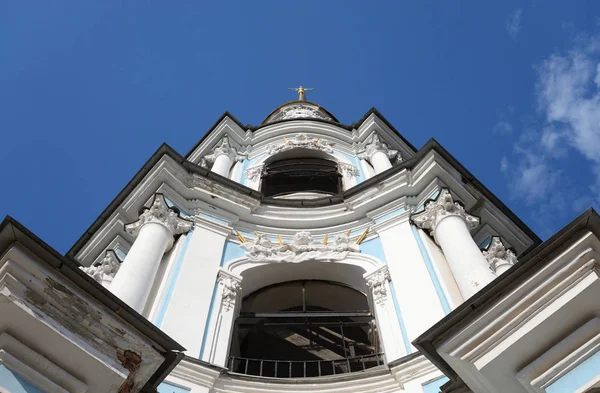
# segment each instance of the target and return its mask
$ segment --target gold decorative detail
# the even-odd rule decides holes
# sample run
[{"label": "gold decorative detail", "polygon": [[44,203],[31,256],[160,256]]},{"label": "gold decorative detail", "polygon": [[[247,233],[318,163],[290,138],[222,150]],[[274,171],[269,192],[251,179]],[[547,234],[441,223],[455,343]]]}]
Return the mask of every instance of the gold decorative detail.
[{"label": "gold decorative detail", "polygon": [[356,241],[355,244],[361,244],[363,242],[367,235],[369,231],[369,228],[366,228],[365,230],[359,237]]},{"label": "gold decorative detail", "polygon": [[283,241],[280,235],[277,235],[278,239],[279,245],[282,246],[284,245]]},{"label": "gold decorative detail", "polygon": [[298,96],[298,101],[305,101],[306,90],[307,91],[314,90],[314,88],[305,88],[302,86],[300,86],[296,88],[288,88],[288,90],[293,90],[297,92]]},{"label": "gold decorative detail", "polygon": [[351,229],[350,229],[346,232],[346,236],[349,237],[351,233]]},{"label": "gold decorative detail", "polygon": [[242,243],[246,243],[247,241],[245,237],[237,230],[236,231],[235,229],[236,235],[240,241]]},{"label": "gold decorative detail", "polygon": [[328,238],[328,234],[326,234],[323,240],[323,244],[326,245],[327,245]]}]

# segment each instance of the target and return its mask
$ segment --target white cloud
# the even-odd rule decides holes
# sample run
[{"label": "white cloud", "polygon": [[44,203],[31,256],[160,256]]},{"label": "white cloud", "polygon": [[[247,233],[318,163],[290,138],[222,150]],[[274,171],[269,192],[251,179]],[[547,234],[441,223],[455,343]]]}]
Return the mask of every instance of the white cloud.
[{"label": "white cloud", "polygon": [[[532,217],[542,228],[551,224],[558,214],[569,217],[582,212],[587,206],[600,206],[600,36],[594,37],[578,37],[570,50],[554,53],[536,67],[537,79],[535,93],[538,106],[538,119],[519,134],[512,153],[502,158],[501,169],[507,180],[508,188],[514,198],[521,199],[532,208]],[[566,159],[570,156],[588,164],[589,172],[578,175],[577,181],[559,168],[565,168],[569,163]],[[585,175],[589,176],[588,187],[574,187],[575,182],[580,184]]]},{"label": "white cloud", "polygon": [[500,135],[506,135],[512,133],[513,129],[512,125],[507,121],[503,120],[500,120],[492,129],[493,133]]},{"label": "white cloud", "polygon": [[513,126],[510,121],[510,119],[514,113],[514,109],[512,106],[508,106],[505,110],[498,112],[498,122],[493,126],[492,131],[494,134],[503,135],[507,135],[513,133]]},{"label": "white cloud", "polygon": [[521,23],[522,9],[518,8],[513,11],[507,18],[505,22],[505,28],[509,36],[514,40],[516,39],[521,29]]},{"label": "white cloud", "polygon": [[[553,133],[551,138],[565,138],[567,143],[581,154],[600,170],[600,103],[600,51],[596,39],[590,39],[585,45],[581,45],[565,54],[554,54],[537,68],[539,75],[539,79],[537,89],[539,108],[545,116],[547,123],[560,131]],[[546,148],[551,152],[557,145],[553,143],[546,143]]]}]

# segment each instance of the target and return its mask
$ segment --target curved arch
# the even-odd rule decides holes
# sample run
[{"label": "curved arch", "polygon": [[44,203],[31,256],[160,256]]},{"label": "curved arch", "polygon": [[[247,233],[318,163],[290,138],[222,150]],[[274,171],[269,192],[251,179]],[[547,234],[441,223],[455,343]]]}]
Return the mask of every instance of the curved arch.
[{"label": "curved arch", "polygon": [[[363,268],[365,275],[372,272],[386,264],[374,256],[351,251],[345,259],[338,261],[321,261],[317,260],[315,262],[331,264],[345,264],[354,265]],[[241,276],[243,272],[249,269],[270,264],[295,264],[292,262],[263,262],[253,261],[245,257],[230,260],[223,265],[223,269],[235,275]],[[299,262],[300,264],[306,262]]]},{"label": "curved arch", "polygon": [[[295,263],[291,262],[283,262],[253,261],[245,257],[234,259],[225,263],[222,269],[236,276],[242,277],[242,285],[243,293],[247,294],[267,285],[273,284],[277,282],[285,281],[285,277],[292,276],[309,272],[316,278],[326,278],[327,274],[337,275],[335,281],[347,284],[360,291],[365,292],[364,281],[363,277],[371,273],[385,265],[382,261],[372,256],[355,252],[350,252],[346,258],[338,261],[320,260],[315,260]],[[261,286],[252,283],[248,278],[258,274],[259,270],[254,270],[261,268],[272,266],[272,276],[267,276],[261,273]],[[330,270],[335,265],[341,265],[349,267],[348,269],[338,269],[334,271]]]},{"label": "curved arch", "polygon": [[280,152],[273,154],[269,154],[265,152],[260,158],[253,163],[252,167],[256,167],[267,164],[269,162],[273,161],[273,157],[275,157],[282,153],[293,152],[293,151],[304,150],[309,152],[313,152],[317,154],[321,153],[327,158],[338,163],[342,163],[350,165],[354,165],[354,163],[350,160],[342,153],[334,149],[332,153],[325,152],[321,150],[315,149],[308,149],[298,147],[300,148],[296,148]]}]

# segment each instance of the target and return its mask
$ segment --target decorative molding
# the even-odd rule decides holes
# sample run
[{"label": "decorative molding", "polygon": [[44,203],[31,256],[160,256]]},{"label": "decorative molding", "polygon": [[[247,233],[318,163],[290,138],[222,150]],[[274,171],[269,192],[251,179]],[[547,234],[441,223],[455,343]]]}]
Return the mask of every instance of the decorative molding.
[{"label": "decorative molding", "polygon": [[0,333],[0,365],[4,365],[11,371],[23,377],[34,385],[46,392],[51,393],[84,393],[88,391],[88,386],[84,383],[63,369],[58,366],[53,362],[27,346],[6,332]]},{"label": "decorative molding", "polygon": [[346,258],[350,252],[359,252],[361,247],[357,244],[351,244],[350,237],[346,234],[339,234],[334,237],[333,241],[327,244],[317,243],[313,243],[310,232],[303,231],[295,234],[293,238],[293,242],[289,244],[277,244],[273,243],[264,235],[258,234],[254,241],[243,243],[240,245],[246,252],[246,256],[249,260],[259,262],[286,262],[297,263],[312,260],[321,260],[328,261],[341,260]]},{"label": "decorative molding", "polygon": [[107,289],[114,278],[120,267],[121,262],[114,251],[115,250],[107,250],[103,259],[100,261],[88,267],[80,266],[80,269],[90,276],[96,281],[106,287]]},{"label": "decorative molding", "polygon": [[324,120],[333,121],[333,119],[326,114],[320,107],[312,105],[305,103],[293,103],[287,105],[279,110],[279,112],[269,119],[268,122],[269,123],[282,120],[301,119],[320,119]]},{"label": "decorative molding", "polygon": [[[259,200],[228,187],[204,177],[195,175],[190,175],[186,180],[186,185],[190,188],[197,188],[213,196],[219,197],[232,203],[246,207],[252,211],[258,207],[260,203]],[[198,204],[205,203],[202,199],[191,199],[187,201],[190,208]]]},{"label": "decorative molding", "polygon": [[166,202],[162,194],[157,193],[154,197],[151,207],[146,209],[140,214],[139,219],[135,222],[125,225],[125,231],[133,235],[137,235],[142,226],[148,223],[156,223],[161,225],[168,229],[172,236],[188,232],[193,227],[193,223],[180,217],[179,214],[167,206]]},{"label": "decorative molding", "polygon": [[383,266],[383,267],[377,270],[366,277],[366,285],[371,289],[373,297],[374,302],[380,305],[384,305],[387,299],[387,293],[386,282],[391,281],[391,277],[387,266]]},{"label": "decorative molding", "polygon": [[[515,254],[512,250],[506,248],[499,236],[492,236],[491,241],[487,248],[482,252],[485,257],[489,263],[492,271],[496,273],[500,270],[504,270],[509,268],[513,265],[517,263],[517,258]],[[498,269],[502,267],[505,267],[505,269]]]},{"label": "decorative molding", "polygon": [[454,201],[452,196],[447,188],[442,188],[437,198],[426,202],[424,207],[424,211],[412,215],[411,219],[414,224],[420,228],[428,230],[435,238],[435,230],[440,221],[449,216],[457,216],[463,218],[469,229],[472,229],[479,225],[480,221],[478,217],[468,214],[460,203]]},{"label": "decorative molding", "polygon": [[225,311],[229,311],[233,309],[235,305],[238,294],[241,290],[241,279],[232,275],[226,271],[220,270],[218,277],[218,282],[222,288],[221,297],[222,295],[222,306]]},{"label": "decorative molding", "polygon": [[226,133],[212,150],[212,153],[205,156],[201,159],[200,165],[203,167],[208,168],[209,164],[213,164],[218,156],[222,155],[226,155],[233,161],[243,161],[248,155],[247,151],[242,152],[237,149],[230,144],[228,135]]},{"label": "decorative molding", "polygon": [[314,149],[323,151],[330,154],[333,154],[333,149],[334,143],[328,141],[321,138],[317,138],[309,136],[305,133],[298,133],[294,138],[290,139],[284,138],[284,142],[276,145],[272,143],[268,145],[266,150],[269,155],[273,155],[284,151],[297,148]]},{"label": "decorative molding", "polygon": [[263,173],[264,169],[264,165],[259,165],[247,169],[244,173],[244,177],[249,180],[253,182],[254,182],[260,179]]},{"label": "decorative molding", "polygon": [[382,152],[391,160],[396,157],[398,161],[402,161],[401,156],[397,150],[390,149],[386,142],[381,141],[379,135],[375,132],[366,139],[363,145],[359,145],[356,152],[357,153],[357,157],[371,161],[372,156],[377,152]]},{"label": "decorative molding", "polygon": [[338,162],[338,169],[342,174],[345,177],[356,177],[360,175],[360,172],[357,167],[351,164],[346,163],[342,162]]}]

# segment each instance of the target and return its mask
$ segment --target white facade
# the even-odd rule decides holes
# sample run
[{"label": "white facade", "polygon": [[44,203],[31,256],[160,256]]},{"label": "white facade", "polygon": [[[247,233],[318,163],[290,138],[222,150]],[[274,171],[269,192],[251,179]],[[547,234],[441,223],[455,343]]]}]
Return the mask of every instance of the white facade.
[{"label": "white facade", "polygon": [[[370,111],[357,125],[344,126],[317,104],[295,100],[276,109],[260,126],[246,129],[227,113],[184,158],[164,145],[67,255],[83,265],[82,270],[185,348],[185,356],[166,377],[158,392],[387,392],[432,393],[447,381],[435,357],[426,351],[419,352],[412,343],[440,321],[449,319],[492,282],[500,282],[521,255],[539,244],[539,239],[480,183],[433,140],[418,151],[398,134],[376,110]],[[458,339],[445,343],[440,352],[453,369],[463,367],[455,348],[471,348]],[[478,382],[465,381],[474,392],[501,392],[472,386]],[[595,331],[594,317],[580,329]],[[518,378],[533,378],[525,367]]]}]

